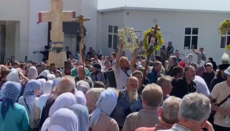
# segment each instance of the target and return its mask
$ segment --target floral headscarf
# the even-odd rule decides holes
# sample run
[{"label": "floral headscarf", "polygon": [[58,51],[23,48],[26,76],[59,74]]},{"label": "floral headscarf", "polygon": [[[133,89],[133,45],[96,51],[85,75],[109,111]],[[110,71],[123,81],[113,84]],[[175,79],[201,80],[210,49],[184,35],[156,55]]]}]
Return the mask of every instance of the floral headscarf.
[{"label": "floral headscarf", "polygon": [[2,102],[1,110],[1,114],[3,118],[4,121],[4,119],[6,114],[9,109],[10,105],[14,110],[14,104],[15,102],[18,98],[20,94],[21,85],[20,84],[15,82],[8,81],[2,85],[6,87],[5,88],[3,92],[4,96],[4,98]]}]

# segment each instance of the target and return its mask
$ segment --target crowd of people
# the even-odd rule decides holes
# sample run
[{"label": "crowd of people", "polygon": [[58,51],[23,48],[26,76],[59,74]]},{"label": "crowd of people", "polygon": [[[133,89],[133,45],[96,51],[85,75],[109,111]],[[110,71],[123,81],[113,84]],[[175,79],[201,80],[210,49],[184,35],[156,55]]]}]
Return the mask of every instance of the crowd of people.
[{"label": "crowd of people", "polygon": [[181,59],[178,49],[174,51],[171,41],[167,47],[162,47],[158,54],[154,55],[151,60],[147,61],[146,57],[138,54],[139,49],[135,49],[130,60],[125,55],[123,48],[123,43],[118,44],[120,48],[111,53],[111,56],[103,56],[102,52],[95,53],[91,47],[86,55],[85,64],[75,59],[69,59],[72,65],[72,70],[68,71],[64,69],[57,68],[55,64],[48,65],[44,62],[39,64],[34,62],[21,63],[15,61],[9,65],[0,65],[0,123],[0,131],[203,131],[230,131],[230,68],[228,63],[229,58],[223,59],[222,64],[217,67],[212,58],[206,59],[206,55],[203,48],[198,51],[192,50],[199,57],[197,62],[192,61],[194,55],[190,54]]}]

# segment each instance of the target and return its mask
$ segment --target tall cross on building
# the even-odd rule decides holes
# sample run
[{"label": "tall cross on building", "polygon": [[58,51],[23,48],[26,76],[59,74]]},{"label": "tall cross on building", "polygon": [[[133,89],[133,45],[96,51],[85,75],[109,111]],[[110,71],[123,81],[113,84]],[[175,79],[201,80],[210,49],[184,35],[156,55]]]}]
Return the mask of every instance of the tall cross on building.
[{"label": "tall cross on building", "polygon": [[63,22],[69,22],[73,20],[76,16],[74,15],[76,15],[75,11],[63,11],[63,0],[50,0],[50,11],[46,11],[38,12],[38,18],[37,22],[38,24],[41,22],[51,22],[52,24],[51,30],[50,32],[52,44],[52,47],[62,47],[63,45],[64,39],[63,26]]}]

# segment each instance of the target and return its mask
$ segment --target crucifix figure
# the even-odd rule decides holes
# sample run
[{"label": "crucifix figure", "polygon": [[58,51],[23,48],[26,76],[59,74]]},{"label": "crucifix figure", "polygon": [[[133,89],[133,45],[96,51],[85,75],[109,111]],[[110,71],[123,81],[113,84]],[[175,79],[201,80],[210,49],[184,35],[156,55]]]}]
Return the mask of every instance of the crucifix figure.
[{"label": "crucifix figure", "polygon": [[82,63],[84,63],[84,42],[83,44],[84,36],[84,29],[83,24],[85,21],[89,21],[90,19],[91,18],[86,18],[82,15],[81,15],[75,19],[73,19],[73,22],[78,22],[80,25],[80,35],[81,39],[80,46],[81,62]]},{"label": "crucifix figure", "polygon": [[152,31],[149,35],[147,41],[148,39],[148,44],[155,46],[157,42],[156,35],[158,30],[160,30],[157,24],[154,28],[154,26],[152,27]]},{"label": "crucifix figure", "polygon": [[38,12],[38,19],[37,23],[39,24],[41,22],[52,22],[51,32],[50,33],[51,35],[52,47],[62,47],[62,45],[64,41],[63,25],[62,24],[63,22],[67,22],[72,21],[75,17],[76,14],[75,11],[63,11],[63,0],[50,0],[50,11],[48,11]]}]

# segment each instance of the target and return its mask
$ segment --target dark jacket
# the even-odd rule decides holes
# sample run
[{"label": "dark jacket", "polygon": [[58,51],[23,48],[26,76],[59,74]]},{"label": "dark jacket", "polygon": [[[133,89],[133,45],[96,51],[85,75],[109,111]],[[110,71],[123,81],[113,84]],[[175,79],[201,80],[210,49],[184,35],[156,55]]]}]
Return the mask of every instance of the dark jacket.
[{"label": "dark jacket", "polygon": [[158,78],[158,75],[156,71],[152,70],[151,72],[147,74],[147,78],[148,78],[150,83],[156,83]]},{"label": "dark jacket", "polygon": [[220,83],[221,82],[226,81],[226,79],[222,77],[215,77],[211,82],[209,90],[210,90],[210,93],[212,91],[216,84]]},{"label": "dark jacket", "polygon": [[183,79],[178,79],[177,81],[173,81],[172,83],[173,89],[172,87],[172,91],[170,95],[171,96],[175,96],[181,98],[182,98],[187,94],[191,93],[196,92],[196,83],[193,81],[192,80],[190,84],[187,83],[185,77],[181,78]]},{"label": "dark jacket", "polygon": [[215,72],[214,71],[210,73],[206,72],[203,72],[203,76],[202,74],[204,80],[205,80],[206,83],[210,91],[211,83],[212,79],[213,80],[215,76]]},{"label": "dark jacket", "polygon": [[167,75],[168,75],[172,77],[173,77],[172,72],[174,67],[178,65],[175,65],[171,67],[166,74]]}]

